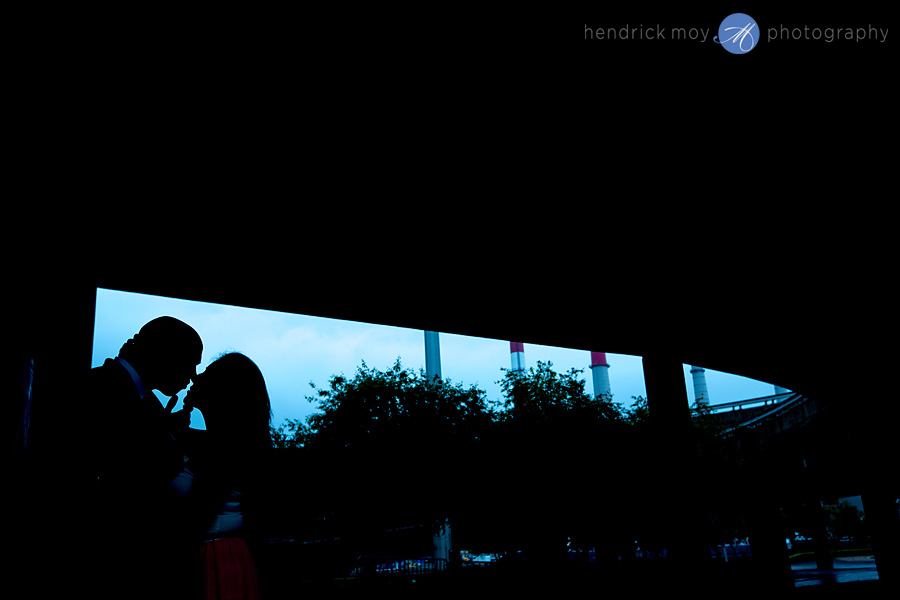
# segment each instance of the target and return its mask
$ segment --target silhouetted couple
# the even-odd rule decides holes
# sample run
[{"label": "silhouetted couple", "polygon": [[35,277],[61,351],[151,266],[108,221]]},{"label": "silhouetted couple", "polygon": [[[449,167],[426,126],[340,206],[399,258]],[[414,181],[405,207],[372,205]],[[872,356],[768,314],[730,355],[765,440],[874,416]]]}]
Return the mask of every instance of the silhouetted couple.
[{"label": "silhouetted couple", "polygon": [[[219,357],[199,376],[195,371],[201,360],[202,341],[194,329],[173,317],[160,317],[149,322],[120,349],[119,356],[92,370],[88,389],[94,396],[92,430],[87,444],[93,472],[94,563],[98,594],[121,598],[149,597],[170,598],[257,598],[256,567],[245,540],[247,503],[252,504],[259,464],[270,445],[270,406],[264,378],[255,364],[242,354],[232,353]],[[201,410],[207,431],[189,429],[191,408]],[[172,413],[177,393],[193,381],[181,411]],[[164,409],[153,388],[172,398]]]}]

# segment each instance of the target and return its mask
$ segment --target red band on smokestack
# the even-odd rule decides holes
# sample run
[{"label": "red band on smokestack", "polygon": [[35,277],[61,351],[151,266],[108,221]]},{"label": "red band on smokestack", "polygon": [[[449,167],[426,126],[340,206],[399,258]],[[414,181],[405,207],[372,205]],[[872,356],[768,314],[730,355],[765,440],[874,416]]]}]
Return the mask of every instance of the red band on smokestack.
[{"label": "red band on smokestack", "polygon": [[511,353],[520,352],[524,352],[524,344],[520,342],[510,342],[510,351]]},{"label": "red band on smokestack", "polygon": [[591,366],[608,366],[605,353],[603,352],[595,352],[591,351]]}]

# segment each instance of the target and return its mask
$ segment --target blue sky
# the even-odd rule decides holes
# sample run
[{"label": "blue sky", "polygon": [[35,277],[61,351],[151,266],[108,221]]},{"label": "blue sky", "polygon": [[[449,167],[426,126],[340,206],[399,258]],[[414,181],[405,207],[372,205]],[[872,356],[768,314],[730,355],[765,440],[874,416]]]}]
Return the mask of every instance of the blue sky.
[{"label": "blue sky", "polygon": [[[191,301],[100,289],[97,293],[92,366],[100,366],[106,358],[115,357],[123,343],[137,332],[144,323],[163,314],[176,317],[191,325],[201,336],[204,346],[199,373],[220,353],[231,350],[243,352],[259,366],[266,380],[273,411],[273,424],[280,425],[286,418],[301,419],[316,411],[316,405],[307,401],[307,397],[314,394],[309,382],[325,388],[331,375],[342,373],[351,377],[363,360],[370,367],[386,369],[399,357],[404,368],[424,369],[424,333],[417,330]],[[507,340],[497,340],[441,333],[440,342],[442,375],[446,379],[469,386],[473,384],[486,391],[489,400],[501,400],[499,381],[503,375],[501,368],[510,368],[509,344]],[[641,357],[608,353],[610,386],[615,401],[630,407],[633,396],[646,396]],[[773,394],[773,385],[707,369],[706,374],[711,403],[715,404]],[[529,344],[524,339],[526,367],[534,366],[537,360],[552,361],[555,370],[583,369],[588,391],[592,389],[588,351]],[[688,365],[684,369],[688,394],[693,399],[692,382]],[[203,428],[202,416],[193,411],[192,426]]]}]

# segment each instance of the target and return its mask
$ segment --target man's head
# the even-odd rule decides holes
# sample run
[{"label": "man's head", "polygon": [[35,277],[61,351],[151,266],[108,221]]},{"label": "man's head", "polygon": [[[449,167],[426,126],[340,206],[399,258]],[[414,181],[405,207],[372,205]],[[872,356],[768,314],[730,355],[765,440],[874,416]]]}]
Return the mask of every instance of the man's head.
[{"label": "man's head", "polygon": [[137,334],[122,347],[119,356],[132,364],[148,389],[158,389],[164,394],[171,396],[184,389],[196,374],[196,366],[201,362],[202,342],[196,331],[185,323],[172,317],[164,316],[155,319],[144,325]]}]

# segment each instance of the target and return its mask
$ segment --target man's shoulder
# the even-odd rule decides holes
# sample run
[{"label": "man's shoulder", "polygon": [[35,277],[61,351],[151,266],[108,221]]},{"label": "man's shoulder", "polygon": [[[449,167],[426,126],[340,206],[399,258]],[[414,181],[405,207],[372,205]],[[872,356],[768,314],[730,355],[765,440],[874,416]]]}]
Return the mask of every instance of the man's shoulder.
[{"label": "man's shoulder", "polygon": [[110,376],[113,372],[125,370],[121,366],[116,363],[114,359],[107,358],[102,365],[91,368],[89,377],[94,378],[101,378]]},{"label": "man's shoulder", "polygon": [[113,389],[120,392],[128,390],[134,386],[130,376],[123,366],[119,364],[113,359],[106,359],[103,365],[91,369],[88,375],[87,383],[89,390],[100,391]]},{"label": "man's shoulder", "polygon": [[102,373],[114,368],[119,370],[122,366],[118,364],[115,359],[110,358],[106,358],[103,364],[99,366],[91,368],[91,373]]}]

